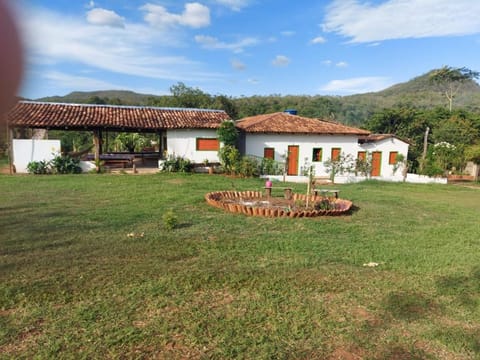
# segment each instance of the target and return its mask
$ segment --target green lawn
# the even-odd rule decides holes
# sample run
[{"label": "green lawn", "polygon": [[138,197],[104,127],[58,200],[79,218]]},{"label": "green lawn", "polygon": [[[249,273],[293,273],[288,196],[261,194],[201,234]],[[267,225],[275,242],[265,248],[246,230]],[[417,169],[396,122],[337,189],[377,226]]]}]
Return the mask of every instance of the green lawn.
[{"label": "green lawn", "polygon": [[[221,176],[156,174],[144,175],[0,176],[0,358],[98,358],[337,359],[479,359],[480,352],[480,189],[456,186],[396,184],[373,182],[338,186],[341,197],[353,200],[356,209],[350,216],[312,219],[259,218],[227,213],[205,204],[204,193],[217,190],[254,190],[264,187],[261,179],[235,179]],[[161,217],[171,209],[180,221],[176,229],[167,231]],[[378,267],[364,267],[367,262],[378,262]],[[305,185],[291,185],[299,191],[304,191]]]}]

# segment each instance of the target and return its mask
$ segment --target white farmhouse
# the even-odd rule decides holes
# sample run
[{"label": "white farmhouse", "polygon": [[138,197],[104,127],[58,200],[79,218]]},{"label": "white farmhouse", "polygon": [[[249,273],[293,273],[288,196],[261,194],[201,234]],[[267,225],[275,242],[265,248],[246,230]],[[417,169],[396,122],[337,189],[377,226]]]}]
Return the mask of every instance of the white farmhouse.
[{"label": "white farmhouse", "polygon": [[[287,111],[244,118],[236,123],[237,128],[241,131],[240,144],[240,150],[245,154],[268,158],[287,163],[287,176],[298,176],[306,166],[313,165],[316,176],[327,176],[328,174],[325,168],[325,161],[336,158],[341,154],[355,159],[367,156],[372,156],[372,177],[388,179],[394,177],[393,170],[397,155],[402,154],[406,160],[408,151],[408,143],[392,135],[371,135],[369,131],[343,125],[335,122],[303,117]],[[401,176],[401,168],[394,176]]]}]

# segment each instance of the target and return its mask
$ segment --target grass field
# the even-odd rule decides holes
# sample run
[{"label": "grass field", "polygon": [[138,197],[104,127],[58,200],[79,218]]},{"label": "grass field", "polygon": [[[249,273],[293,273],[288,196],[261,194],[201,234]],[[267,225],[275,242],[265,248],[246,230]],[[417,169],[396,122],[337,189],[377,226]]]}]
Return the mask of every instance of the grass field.
[{"label": "grass field", "polygon": [[[354,201],[355,211],[346,217],[295,219],[272,219],[230,214],[208,206],[203,199],[205,192],[220,190],[254,190],[264,187],[261,179],[234,179],[221,176],[156,174],[144,175],[0,176],[0,358],[107,358],[322,359],[480,359],[480,189],[456,186],[396,184],[373,182],[339,186],[341,197]],[[161,216],[170,209],[179,219],[178,227],[168,232]],[[369,262],[378,262],[378,267],[362,266]],[[304,191],[304,185],[291,185],[299,191]]]}]

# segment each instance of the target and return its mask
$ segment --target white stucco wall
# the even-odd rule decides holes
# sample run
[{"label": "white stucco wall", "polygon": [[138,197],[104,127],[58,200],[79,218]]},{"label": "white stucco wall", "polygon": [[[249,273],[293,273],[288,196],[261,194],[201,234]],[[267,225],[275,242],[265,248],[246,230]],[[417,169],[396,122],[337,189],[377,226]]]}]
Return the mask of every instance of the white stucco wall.
[{"label": "white stucco wall", "polygon": [[360,144],[359,147],[360,147],[359,151],[376,152],[381,152],[381,163],[380,176],[377,178],[383,178],[388,179],[396,177],[401,177],[403,168],[399,166],[399,168],[394,175],[393,170],[394,166],[389,163],[389,158],[390,152],[397,152],[407,158],[409,144],[397,138],[392,137],[375,142]]},{"label": "white stucco wall", "polygon": [[168,155],[182,156],[196,163],[202,163],[206,158],[211,162],[218,162],[219,160],[217,151],[196,151],[196,138],[217,138],[216,130],[202,129],[177,129],[175,130],[168,130],[166,135],[167,137],[167,149]]},{"label": "white stucco wall", "polygon": [[[246,154],[263,157],[265,147],[270,147],[275,149],[275,161],[285,162],[284,156],[288,150],[288,146],[295,145],[299,146],[299,175],[301,172],[301,168],[306,164],[313,164],[316,176],[327,176],[323,163],[331,157],[332,148],[340,148],[342,153],[346,154],[350,154],[356,158],[359,147],[356,136],[346,135],[291,135],[263,134],[246,134]],[[312,162],[313,148],[322,148],[322,162]]]},{"label": "white stucco wall", "polygon": [[[389,153],[395,151],[407,157],[409,144],[394,137],[371,143],[359,144],[357,136],[347,135],[290,135],[268,134],[246,134],[246,143],[245,141],[246,154],[263,157],[264,153],[264,148],[275,148],[275,160],[284,162],[288,146],[295,145],[299,146],[299,167],[298,172],[301,176],[301,171],[305,164],[314,164],[315,176],[328,176],[324,166],[324,162],[330,159],[332,148],[340,148],[342,153],[356,159],[359,151],[375,152],[381,152],[381,166],[379,179],[390,179],[401,176],[403,168],[399,168],[395,174],[393,174],[393,165],[389,164]],[[312,162],[313,148],[322,148],[322,162]]]},{"label": "white stucco wall", "polygon": [[60,154],[61,148],[60,140],[50,140],[18,139],[12,139],[13,151],[13,163],[17,173],[27,173],[27,164],[33,161],[50,161],[56,156]]}]

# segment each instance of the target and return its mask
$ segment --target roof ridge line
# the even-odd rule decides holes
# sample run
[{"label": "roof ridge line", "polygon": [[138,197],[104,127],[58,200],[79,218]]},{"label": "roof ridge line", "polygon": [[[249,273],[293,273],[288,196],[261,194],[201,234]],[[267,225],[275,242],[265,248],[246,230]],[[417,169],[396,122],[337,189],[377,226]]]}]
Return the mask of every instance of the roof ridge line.
[{"label": "roof ridge line", "polygon": [[188,108],[174,107],[157,107],[153,106],[131,105],[124,105],[102,104],[95,104],[73,103],[49,102],[45,101],[23,100],[18,101],[21,103],[48,105],[76,106],[89,107],[98,107],[113,108],[136,109],[147,109],[160,110],[183,111],[190,111],[209,112],[213,112],[224,113],[226,110],[214,109]]}]

